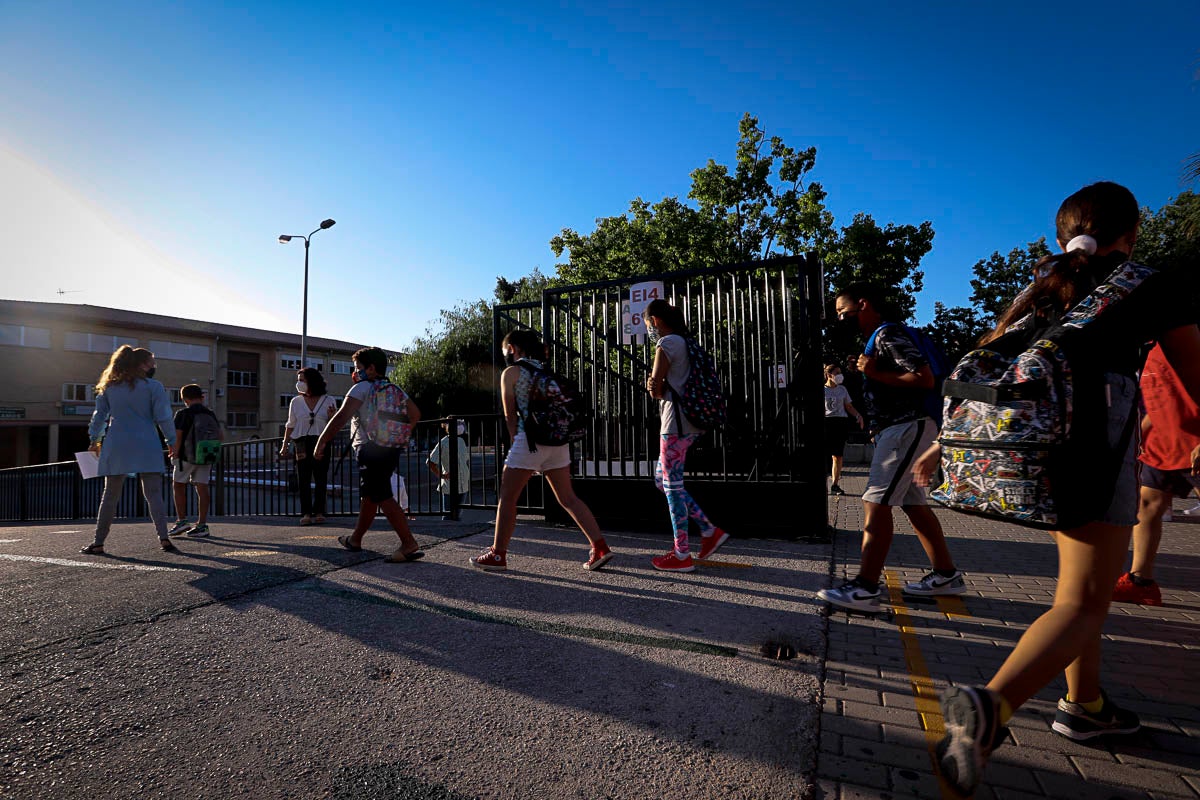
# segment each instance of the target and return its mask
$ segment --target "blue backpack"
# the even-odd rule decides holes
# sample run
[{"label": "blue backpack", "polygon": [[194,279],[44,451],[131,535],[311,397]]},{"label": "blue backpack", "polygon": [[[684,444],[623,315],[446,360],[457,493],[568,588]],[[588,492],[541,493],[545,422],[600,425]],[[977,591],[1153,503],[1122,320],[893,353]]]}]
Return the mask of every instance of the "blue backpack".
[{"label": "blue backpack", "polygon": [[926,394],[921,403],[921,410],[935,421],[939,428],[942,424],[943,412],[942,386],[944,381],[951,373],[953,366],[939,345],[923,330],[895,322],[885,322],[870,335],[863,354],[870,356],[876,355],[876,339],[881,330],[890,326],[897,326],[903,329],[927,361],[933,374],[934,380],[933,388]]}]

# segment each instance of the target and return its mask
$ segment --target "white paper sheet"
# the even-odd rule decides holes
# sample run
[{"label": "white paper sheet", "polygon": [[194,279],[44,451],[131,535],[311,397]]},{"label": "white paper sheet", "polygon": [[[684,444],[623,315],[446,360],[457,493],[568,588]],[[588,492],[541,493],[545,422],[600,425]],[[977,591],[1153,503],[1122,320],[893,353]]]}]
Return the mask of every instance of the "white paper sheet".
[{"label": "white paper sheet", "polygon": [[74,453],[79,466],[82,478],[87,479],[98,477],[99,459],[98,454],[88,451]]}]

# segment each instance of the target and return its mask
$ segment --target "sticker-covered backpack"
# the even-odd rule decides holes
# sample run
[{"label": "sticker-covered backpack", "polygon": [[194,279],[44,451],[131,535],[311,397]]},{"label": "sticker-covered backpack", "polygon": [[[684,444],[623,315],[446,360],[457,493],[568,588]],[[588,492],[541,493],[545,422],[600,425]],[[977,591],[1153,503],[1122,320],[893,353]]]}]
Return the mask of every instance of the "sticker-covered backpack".
[{"label": "sticker-covered backpack", "polygon": [[712,358],[693,337],[683,337],[686,343],[690,370],[681,393],[672,391],[684,416],[695,426],[706,431],[718,429],[726,423],[728,414],[726,397]]},{"label": "sticker-covered backpack", "polygon": [[585,436],[591,413],[591,409],[574,381],[528,360],[522,359],[516,363],[529,373],[530,384],[527,399],[527,410],[523,420],[523,426],[531,453],[536,451],[536,445],[560,446],[581,440]]},{"label": "sticker-covered backpack", "polygon": [[1100,349],[1088,326],[1123,300],[1155,270],[1127,261],[1057,322],[1042,321],[1031,315],[995,340],[964,355],[943,385],[945,416],[940,438],[944,481],[930,496],[950,509],[987,516],[1030,527],[1063,530],[1088,522],[1096,502],[1112,489],[1101,485],[1107,475],[1116,475],[1116,464],[1130,441],[1138,415],[1131,413],[1118,448],[1109,448],[1106,426],[1107,401]]},{"label": "sticker-covered backpack", "polygon": [[411,434],[411,426],[408,419],[407,408],[408,397],[402,389],[384,378],[372,382],[373,389],[364,405],[364,410],[360,415],[360,424],[367,440],[382,447],[395,448],[402,447],[408,444]]}]

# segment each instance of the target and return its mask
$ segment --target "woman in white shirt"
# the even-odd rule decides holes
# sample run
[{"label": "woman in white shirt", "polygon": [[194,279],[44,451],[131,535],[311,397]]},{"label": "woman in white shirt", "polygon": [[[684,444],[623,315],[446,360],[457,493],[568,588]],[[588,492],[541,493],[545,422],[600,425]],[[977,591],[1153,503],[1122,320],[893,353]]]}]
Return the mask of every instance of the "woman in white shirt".
[{"label": "woman in white shirt", "polygon": [[319,371],[313,368],[304,368],[297,373],[296,390],[299,394],[291,400],[280,456],[285,457],[290,442],[294,442],[299,494],[302,515],[300,525],[325,523],[326,490],[329,466],[329,455],[319,459],[312,457],[317,439],[328,421],[336,412],[336,402],[326,391],[325,380]]}]

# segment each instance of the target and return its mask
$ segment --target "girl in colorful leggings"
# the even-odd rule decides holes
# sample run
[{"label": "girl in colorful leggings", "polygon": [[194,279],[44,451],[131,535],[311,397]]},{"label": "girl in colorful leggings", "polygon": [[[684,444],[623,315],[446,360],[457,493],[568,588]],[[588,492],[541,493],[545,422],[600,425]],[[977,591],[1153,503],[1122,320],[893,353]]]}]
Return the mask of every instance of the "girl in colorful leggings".
[{"label": "girl in colorful leggings", "polygon": [[683,478],[687,448],[704,432],[690,422],[682,412],[677,401],[685,386],[690,370],[685,336],[687,332],[682,313],[665,300],[657,299],[648,305],[643,316],[650,341],[656,345],[652,371],[647,380],[647,390],[660,404],[660,458],[655,471],[656,486],[666,495],[674,532],[674,547],[668,553],[651,559],[655,569],[672,572],[692,572],[696,567],[689,549],[688,534],[689,519],[696,521],[702,534],[701,546],[697,558],[704,561],[729,538],[729,534],[712,524],[703,511],[686,491]]}]

